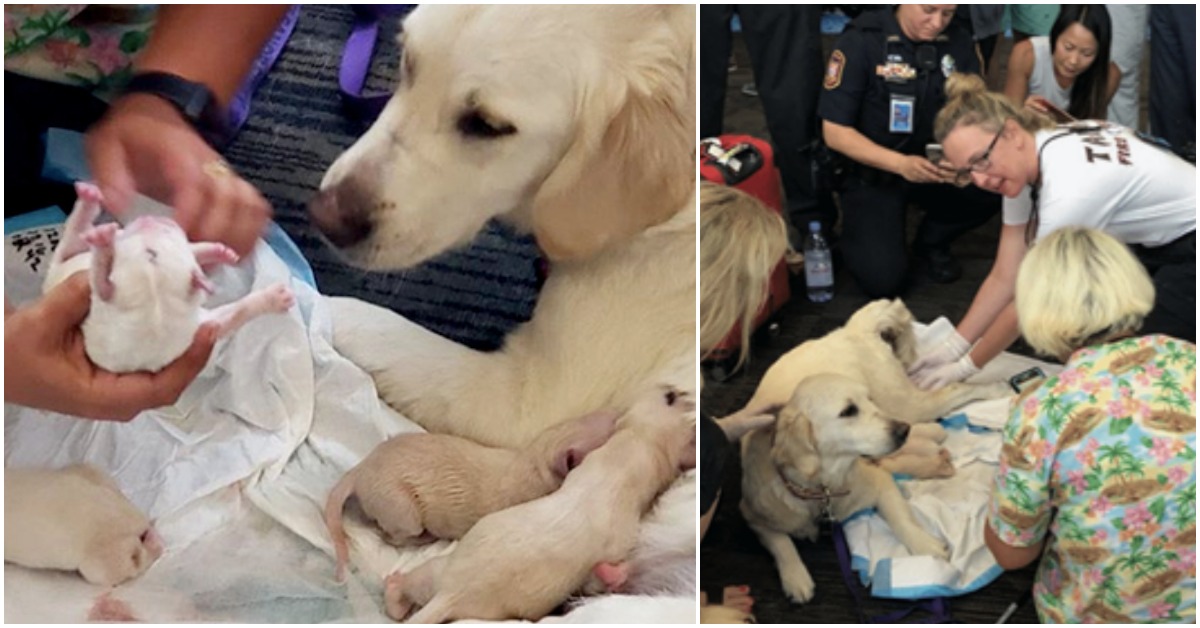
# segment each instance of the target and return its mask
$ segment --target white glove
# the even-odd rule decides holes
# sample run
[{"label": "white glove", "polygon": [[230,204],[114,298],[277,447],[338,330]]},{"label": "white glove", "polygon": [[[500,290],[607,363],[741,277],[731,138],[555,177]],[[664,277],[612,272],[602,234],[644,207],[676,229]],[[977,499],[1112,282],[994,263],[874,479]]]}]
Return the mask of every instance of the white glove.
[{"label": "white glove", "polygon": [[923,354],[908,368],[907,372],[915,382],[918,375],[926,374],[930,371],[959,359],[970,349],[971,344],[955,330],[946,338],[931,349]]},{"label": "white glove", "polygon": [[955,361],[930,370],[915,374],[912,379],[919,388],[926,390],[932,390],[939,389],[949,384],[962,381],[979,372],[980,368],[975,365],[969,354],[967,354]]}]

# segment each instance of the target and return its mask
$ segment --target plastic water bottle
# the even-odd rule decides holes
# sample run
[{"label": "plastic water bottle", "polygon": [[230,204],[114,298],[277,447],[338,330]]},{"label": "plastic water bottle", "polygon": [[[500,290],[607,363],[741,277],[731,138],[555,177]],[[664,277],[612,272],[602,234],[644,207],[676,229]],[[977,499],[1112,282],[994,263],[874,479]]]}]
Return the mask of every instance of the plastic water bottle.
[{"label": "plastic water bottle", "polygon": [[832,254],[827,242],[821,233],[820,222],[814,221],[809,223],[809,232],[804,242],[804,264],[807,287],[807,294],[810,301],[821,303],[828,302],[833,298],[834,292],[833,288],[834,284]]}]

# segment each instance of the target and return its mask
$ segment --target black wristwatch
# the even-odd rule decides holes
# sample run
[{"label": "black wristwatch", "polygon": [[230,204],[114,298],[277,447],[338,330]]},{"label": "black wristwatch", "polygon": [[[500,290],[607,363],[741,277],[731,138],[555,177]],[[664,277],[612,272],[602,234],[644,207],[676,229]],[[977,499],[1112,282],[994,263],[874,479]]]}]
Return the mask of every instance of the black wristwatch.
[{"label": "black wristwatch", "polygon": [[167,72],[144,72],[134,75],[122,91],[122,95],[138,93],[151,94],[163,99],[175,106],[182,116],[191,123],[210,145],[217,146],[225,142],[228,135],[228,117],[225,111],[219,106],[213,93],[207,86]]}]

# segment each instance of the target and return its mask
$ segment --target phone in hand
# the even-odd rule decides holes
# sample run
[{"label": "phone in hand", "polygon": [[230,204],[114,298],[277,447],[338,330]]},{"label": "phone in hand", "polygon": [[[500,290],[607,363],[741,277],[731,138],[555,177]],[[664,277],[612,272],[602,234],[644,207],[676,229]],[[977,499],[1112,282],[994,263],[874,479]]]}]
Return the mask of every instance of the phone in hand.
[{"label": "phone in hand", "polygon": [[1044,372],[1038,367],[1032,367],[1013,376],[1008,380],[1009,384],[1017,394],[1021,394],[1031,388],[1038,386],[1046,377]]},{"label": "phone in hand", "polygon": [[942,166],[942,163],[945,157],[941,144],[927,144],[925,150],[926,158],[935,165]]}]

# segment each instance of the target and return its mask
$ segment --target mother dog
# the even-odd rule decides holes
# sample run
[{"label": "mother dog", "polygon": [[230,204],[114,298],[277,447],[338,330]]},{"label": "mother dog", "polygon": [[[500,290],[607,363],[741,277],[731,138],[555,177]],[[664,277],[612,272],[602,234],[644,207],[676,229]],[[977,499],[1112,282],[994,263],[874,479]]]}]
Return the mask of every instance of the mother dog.
[{"label": "mother dog", "polygon": [[330,167],[311,209],[314,222],[351,263],[371,269],[406,268],[468,241],[494,216],[531,232],[554,263],[531,320],[512,333],[501,350],[487,354],[455,344],[385,309],[350,299],[332,299],[336,349],[372,374],[383,399],[430,431],[453,433],[491,445],[518,446],[548,425],[604,407],[625,410],[635,389],[651,380],[694,392],[695,225],[694,208],[694,7],[685,6],[420,6],[404,22],[402,73],[397,91],[375,125]]}]

